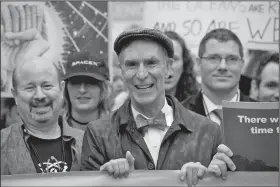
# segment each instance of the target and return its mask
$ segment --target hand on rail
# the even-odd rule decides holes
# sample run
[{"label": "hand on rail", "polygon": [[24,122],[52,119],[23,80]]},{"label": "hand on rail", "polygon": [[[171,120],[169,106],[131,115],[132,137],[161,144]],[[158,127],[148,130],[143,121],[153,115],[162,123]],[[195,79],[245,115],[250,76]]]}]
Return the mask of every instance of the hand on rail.
[{"label": "hand on rail", "polygon": [[227,167],[229,167],[231,171],[234,171],[236,168],[235,164],[233,162],[230,157],[234,156],[233,155],[233,152],[226,146],[223,144],[222,144],[218,146],[217,150],[218,150],[216,154],[213,157],[213,158],[208,167],[208,172],[213,173],[218,177],[221,176],[224,181],[227,177]]},{"label": "hand on rail", "polygon": [[114,178],[123,178],[123,177],[127,178],[130,172],[132,172],[134,169],[134,158],[128,150],[126,153],[126,158],[123,158],[111,160],[100,167],[100,171],[107,171],[109,175],[113,175]]},{"label": "hand on rail", "polygon": [[190,187],[197,184],[198,183],[198,179],[202,179],[204,175],[207,171],[207,168],[204,166],[199,162],[187,162],[189,163],[184,164],[181,169],[180,172],[180,179],[183,180],[184,180],[186,176],[187,181],[187,185]]}]

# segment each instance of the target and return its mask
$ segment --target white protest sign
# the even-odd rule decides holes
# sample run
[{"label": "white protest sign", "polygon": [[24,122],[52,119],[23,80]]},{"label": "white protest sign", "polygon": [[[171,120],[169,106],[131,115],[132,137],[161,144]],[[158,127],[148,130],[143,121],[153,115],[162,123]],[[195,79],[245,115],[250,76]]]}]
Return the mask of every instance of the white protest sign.
[{"label": "white protest sign", "polygon": [[197,54],[197,50],[199,43],[204,35],[211,30],[218,28],[226,28],[231,30],[238,35],[245,48],[250,49],[271,50],[278,51],[279,39],[279,1],[197,1],[186,2],[180,1],[158,1],[156,2],[145,2],[144,15],[144,22],[146,27],[159,29],[164,31],[169,30],[178,32],[182,36],[183,36],[189,48]]}]

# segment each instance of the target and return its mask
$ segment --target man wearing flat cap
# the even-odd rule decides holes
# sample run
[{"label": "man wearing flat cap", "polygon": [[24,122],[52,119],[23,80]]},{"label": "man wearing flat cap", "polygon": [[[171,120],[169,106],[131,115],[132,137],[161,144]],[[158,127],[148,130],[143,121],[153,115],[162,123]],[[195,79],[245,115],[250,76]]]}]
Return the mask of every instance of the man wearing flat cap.
[{"label": "man wearing flat cap", "polygon": [[89,124],[85,132],[83,143],[81,170],[98,170],[105,171],[112,175],[116,178],[121,177],[127,177],[130,172],[135,169],[160,170],[180,170],[180,177],[182,181],[186,178],[189,186],[197,183],[197,179],[202,177],[209,167],[219,176],[225,178],[226,174],[227,166],[234,171],[234,165],[229,157],[232,156],[231,150],[222,144],[222,136],[220,126],[205,117],[192,112],[186,109],[172,96],[165,95],[164,83],[173,60],[174,51],[172,41],[160,31],[151,29],[136,29],[121,33],[117,38],[114,44],[114,49],[118,56],[125,83],[129,90],[130,94],[130,98],[117,110],[110,115]]}]

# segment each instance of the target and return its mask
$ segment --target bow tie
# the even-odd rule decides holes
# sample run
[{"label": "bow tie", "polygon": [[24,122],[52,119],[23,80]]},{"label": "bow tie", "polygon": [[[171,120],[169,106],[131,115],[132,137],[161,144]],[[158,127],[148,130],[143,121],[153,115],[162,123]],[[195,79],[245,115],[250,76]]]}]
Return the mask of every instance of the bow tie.
[{"label": "bow tie", "polygon": [[154,118],[148,119],[143,116],[144,115],[138,114],[135,120],[137,125],[137,129],[142,129],[146,127],[151,127],[151,126],[159,129],[163,131],[164,131],[166,126],[167,126],[165,115],[164,113],[160,112],[161,113]]}]

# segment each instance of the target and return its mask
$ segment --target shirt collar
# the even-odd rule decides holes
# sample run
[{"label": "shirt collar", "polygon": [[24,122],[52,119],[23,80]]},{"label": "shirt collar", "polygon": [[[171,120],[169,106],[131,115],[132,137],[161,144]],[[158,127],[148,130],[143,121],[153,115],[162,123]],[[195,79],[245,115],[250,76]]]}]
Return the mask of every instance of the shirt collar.
[{"label": "shirt collar", "polygon": [[[186,130],[191,132],[195,129],[192,122],[190,121],[196,121],[196,118],[194,118],[191,112],[181,105],[181,104],[174,96],[166,95],[166,99],[169,106],[171,106],[172,110],[172,114],[174,118],[173,124],[174,123],[184,127]],[[118,127],[121,132],[124,128],[130,129],[132,124],[133,128],[134,127],[135,121],[133,117],[131,105],[131,99],[129,98],[120,108],[111,114],[113,116],[117,116],[116,120],[119,120],[119,125]]]},{"label": "shirt collar", "polygon": [[[203,104],[207,106],[203,106],[207,108],[207,110],[205,110],[206,115],[208,115],[212,112],[217,109],[222,109],[222,105],[217,105],[215,104],[202,92],[204,102],[205,103]],[[240,91],[238,88],[237,94],[235,94],[233,98],[229,101],[232,102],[239,102],[240,100]]]},{"label": "shirt collar", "polygon": [[[167,104],[169,103],[167,101],[165,97],[165,102],[163,108],[162,106],[161,112],[165,114],[165,119],[166,117],[166,116],[170,114],[173,115],[173,110],[171,106]],[[144,116],[145,118],[149,119],[148,117],[143,114],[142,114],[135,109],[132,105],[131,103],[131,110],[133,115],[134,121],[139,113],[140,114]]]},{"label": "shirt collar", "polygon": [[[68,141],[75,137],[75,134],[78,134],[74,131],[77,129],[73,130],[73,128],[69,126],[69,125],[66,121],[62,116],[59,116],[59,117],[58,121],[59,119],[60,128],[62,125],[63,131],[63,139],[66,141]],[[24,139],[27,140],[31,135],[25,131],[26,132],[22,132],[25,133]],[[23,131],[24,129],[24,123],[21,123],[20,127],[21,127]]]}]

